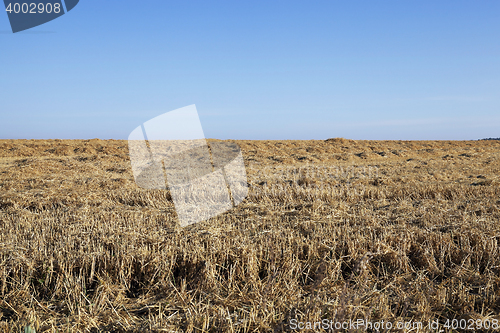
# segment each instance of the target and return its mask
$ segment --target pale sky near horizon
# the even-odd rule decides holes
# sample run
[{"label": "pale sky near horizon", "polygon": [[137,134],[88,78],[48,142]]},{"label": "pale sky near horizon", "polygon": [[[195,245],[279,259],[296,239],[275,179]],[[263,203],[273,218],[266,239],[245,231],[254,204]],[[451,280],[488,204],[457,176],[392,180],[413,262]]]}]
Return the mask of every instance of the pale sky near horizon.
[{"label": "pale sky near horizon", "polygon": [[158,115],[192,104],[196,105],[206,137],[224,139],[325,139],[339,136],[351,139],[460,140],[500,137],[500,1],[226,1],[110,1],[82,0],[72,11],[53,21],[23,32],[12,34],[6,12],[0,14],[0,139],[90,139],[126,139],[133,129]]}]

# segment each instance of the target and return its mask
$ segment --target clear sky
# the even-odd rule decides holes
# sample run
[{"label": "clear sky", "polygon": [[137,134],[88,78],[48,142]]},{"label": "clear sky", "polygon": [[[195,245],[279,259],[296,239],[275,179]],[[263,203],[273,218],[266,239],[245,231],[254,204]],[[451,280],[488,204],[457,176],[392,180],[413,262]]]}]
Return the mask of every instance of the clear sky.
[{"label": "clear sky", "polygon": [[6,12],[0,13],[0,138],[123,139],[140,124],[163,113],[192,104],[196,104],[206,137],[225,139],[324,139],[334,137],[357,139],[475,139],[500,136],[500,0],[471,1],[382,1],[334,1],[178,1],[82,0],[72,11],[55,20],[24,32],[12,34]]}]

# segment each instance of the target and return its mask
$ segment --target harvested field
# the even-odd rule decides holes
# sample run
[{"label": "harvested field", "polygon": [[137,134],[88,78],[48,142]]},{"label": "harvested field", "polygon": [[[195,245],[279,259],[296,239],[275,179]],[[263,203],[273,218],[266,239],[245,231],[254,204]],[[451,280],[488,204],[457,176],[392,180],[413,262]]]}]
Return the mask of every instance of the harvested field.
[{"label": "harvested field", "polygon": [[[324,319],[340,322],[351,319],[383,320],[387,322],[439,320],[443,324],[449,319],[500,321],[500,141],[356,141],[338,138],[324,141],[237,141],[243,152],[250,189],[248,197],[237,207],[215,218],[184,228],[180,228],[169,191],[140,189],[134,183],[126,140],[0,140],[0,332],[19,332],[28,324],[42,332],[277,332],[292,331],[291,322],[317,322]],[[420,332],[431,331],[425,326]]]}]

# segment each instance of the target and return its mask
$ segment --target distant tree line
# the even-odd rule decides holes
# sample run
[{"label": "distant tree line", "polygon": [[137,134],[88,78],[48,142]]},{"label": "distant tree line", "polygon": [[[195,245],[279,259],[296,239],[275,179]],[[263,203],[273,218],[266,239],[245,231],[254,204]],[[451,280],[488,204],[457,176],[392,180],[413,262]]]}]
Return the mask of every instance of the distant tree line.
[{"label": "distant tree line", "polygon": [[500,138],[486,138],[484,139],[480,139],[483,140],[500,140]]}]

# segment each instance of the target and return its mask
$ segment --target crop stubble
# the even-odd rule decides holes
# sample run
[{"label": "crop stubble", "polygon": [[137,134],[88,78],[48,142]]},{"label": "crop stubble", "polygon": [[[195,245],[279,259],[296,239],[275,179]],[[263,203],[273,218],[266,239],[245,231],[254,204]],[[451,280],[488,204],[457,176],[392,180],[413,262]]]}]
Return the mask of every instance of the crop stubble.
[{"label": "crop stubble", "polygon": [[356,141],[337,138],[324,141],[236,141],[242,149],[248,175],[249,195],[238,207],[209,220],[183,229],[178,226],[174,206],[168,191],[139,189],[133,181],[126,140],[0,140],[0,330],[16,333],[29,322],[40,331],[130,332],[134,331],[221,332],[288,332],[290,320],[308,321],[353,319],[420,320],[454,318],[499,319],[500,303],[500,141]]}]

